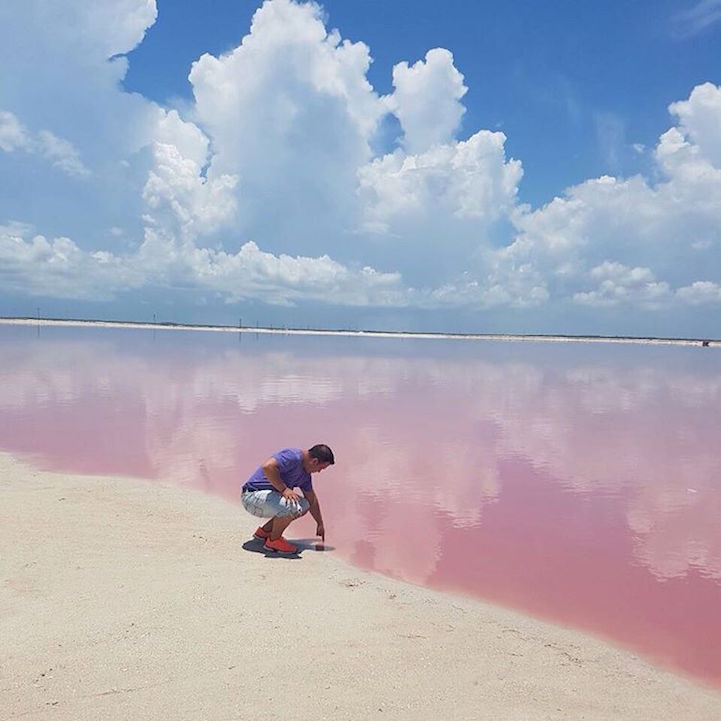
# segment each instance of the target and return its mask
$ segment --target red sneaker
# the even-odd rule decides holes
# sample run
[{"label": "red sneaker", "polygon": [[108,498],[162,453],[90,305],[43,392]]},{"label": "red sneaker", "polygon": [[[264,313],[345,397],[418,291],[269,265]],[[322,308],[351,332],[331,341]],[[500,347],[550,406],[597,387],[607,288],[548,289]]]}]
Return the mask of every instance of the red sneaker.
[{"label": "red sneaker", "polygon": [[275,540],[269,538],[265,541],[264,548],[267,550],[288,554],[297,553],[298,547],[288,542],[282,536]]},{"label": "red sneaker", "polygon": [[265,531],[262,527],[258,527],[253,535],[256,539],[263,540],[267,540],[270,536],[270,532]]}]

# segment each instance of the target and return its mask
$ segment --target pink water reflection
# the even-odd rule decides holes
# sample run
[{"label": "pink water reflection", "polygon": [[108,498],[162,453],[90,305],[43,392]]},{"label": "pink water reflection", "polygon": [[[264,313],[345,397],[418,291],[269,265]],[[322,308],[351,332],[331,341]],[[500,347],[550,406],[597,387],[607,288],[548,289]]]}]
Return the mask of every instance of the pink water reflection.
[{"label": "pink water reflection", "polygon": [[[43,467],[79,472],[129,474],[198,487],[236,501],[239,485],[259,461],[281,445],[327,442],[334,448],[339,463],[317,480],[331,543],[353,563],[414,582],[468,593],[601,634],[666,664],[721,686],[721,456],[721,373],[715,353],[692,349],[621,348],[307,339],[212,336],[204,334],[107,331],[44,331],[38,338],[26,329],[0,329],[0,448],[32,458]],[[299,535],[312,533],[310,521],[295,531]]]}]

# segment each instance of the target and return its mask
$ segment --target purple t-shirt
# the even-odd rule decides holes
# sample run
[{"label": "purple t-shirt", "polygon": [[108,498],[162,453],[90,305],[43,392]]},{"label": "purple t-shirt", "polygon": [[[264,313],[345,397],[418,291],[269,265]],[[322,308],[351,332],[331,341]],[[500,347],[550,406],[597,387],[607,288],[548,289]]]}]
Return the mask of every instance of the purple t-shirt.
[{"label": "purple t-shirt", "polygon": [[[281,478],[287,487],[292,488],[298,487],[303,491],[312,491],[312,481],[310,473],[306,472],[303,467],[302,449],[292,448],[287,448],[274,453],[272,457],[276,459],[279,467]],[[257,468],[243,486],[243,491],[275,490],[265,475],[261,466]]]}]

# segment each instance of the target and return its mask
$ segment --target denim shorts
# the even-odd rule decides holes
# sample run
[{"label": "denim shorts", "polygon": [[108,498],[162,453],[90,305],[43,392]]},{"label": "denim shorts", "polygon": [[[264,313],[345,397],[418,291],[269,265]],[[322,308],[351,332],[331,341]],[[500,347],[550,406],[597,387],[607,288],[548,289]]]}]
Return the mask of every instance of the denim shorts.
[{"label": "denim shorts", "polygon": [[304,514],[309,510],[309,502],[301,497],[297,505],[290,502],[278,492],[273,490],[260,490],[258,491],[243,491],[241,497],[241,502],[246,511],[254,516],[262,518],[297,516]]}]

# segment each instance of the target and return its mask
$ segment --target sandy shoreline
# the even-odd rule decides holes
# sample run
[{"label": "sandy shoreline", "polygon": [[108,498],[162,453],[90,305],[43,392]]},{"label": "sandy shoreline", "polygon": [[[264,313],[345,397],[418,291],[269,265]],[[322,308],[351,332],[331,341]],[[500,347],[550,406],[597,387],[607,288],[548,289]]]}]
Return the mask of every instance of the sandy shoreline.
[{"label": "sandy shoreline", "polygon": [[658,669],[599,640],[484,603],[414,587],[346,566],[330,553],[304,552],[300,560],[272,559],[242,549],[256,524],[237,506],[197,492],[131,479],[47,473],[0,453],[0,706],[6,719],[304,719],[491,719],[495,721],[661,719],[709,721],[721,717],[721,693]]},{"label": "sandy shoreline", "polygon": [[124,321],[73,320],[34,318],[0,318],[0,325],[22,325],[68,327],[94,327],[157,330],[178,330],[210,332],[250,333],[278,335],[354,337],[371,338],[406,338],[428,340],[446,339],[450,340],[536,342],[571,343],[600,343],[689,346],[721,347],[721,340],[696,338],[670,338],[597,336],[512,334],[434,333],[390,331],[334,330],[286,328],[242,327],[165,323],[147,323]]}]

